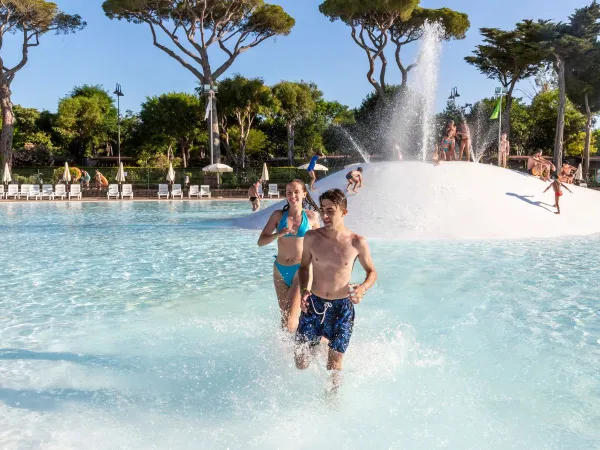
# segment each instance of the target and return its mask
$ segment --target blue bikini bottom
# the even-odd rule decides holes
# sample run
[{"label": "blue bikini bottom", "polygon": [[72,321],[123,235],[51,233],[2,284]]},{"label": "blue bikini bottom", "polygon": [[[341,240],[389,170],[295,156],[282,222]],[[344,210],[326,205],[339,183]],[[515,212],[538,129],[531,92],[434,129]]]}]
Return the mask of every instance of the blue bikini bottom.
[{"label": "blue bikini bottom", "polygon": [[293,279],[299,268],[301,264],[287,265],[283,265],[275,261],[275,266],[278,270],[287,286],[290,287],[293,281]]}]

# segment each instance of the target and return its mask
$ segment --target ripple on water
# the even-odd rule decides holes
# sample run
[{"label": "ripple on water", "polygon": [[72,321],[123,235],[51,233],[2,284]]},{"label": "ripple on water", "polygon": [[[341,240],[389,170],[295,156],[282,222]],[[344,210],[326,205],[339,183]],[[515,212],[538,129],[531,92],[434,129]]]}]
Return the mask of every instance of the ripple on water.
[{"label": "ripple on water", "polygon": [[599,238],[569,239],[569,254],[547,241],[371,243],[380,281],[357,308],[354,334],[345,361],[344,384],[337,394],[330,393],[322,357],[305,372],[295,370],[291,340],[277,329],[278,312],[271,281],[273,247],[257,248],[255,231],[232,229],[226,220],[247,211],[246,203],[200,202],[118,203],[108,204],[5,204],[0,219],[7,257],[0,278],[3,289],[0,300],[0,439],[3,448],[84,448],[94,441],[96,448],[323,448],[334,440],[340,447],[437,448],[600,448],[600,388],[600,326],[597,296],[600,280],[592,262],[600,258]]}]

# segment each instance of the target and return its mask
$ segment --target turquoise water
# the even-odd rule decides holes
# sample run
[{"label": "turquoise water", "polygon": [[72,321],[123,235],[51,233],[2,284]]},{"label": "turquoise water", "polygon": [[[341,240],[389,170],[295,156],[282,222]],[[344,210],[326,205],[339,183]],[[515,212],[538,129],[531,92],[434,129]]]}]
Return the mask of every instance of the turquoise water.
[{"label": "turquoise water", "polygon": [[[278,314],[270,277],[275,247],[257,248],[257,231],[233,228],[227,219],[249,212],[248,202],[0,203],[3,268],[0,281],[0,449],[299,448],[422,448],[551,449],[600,447],[600,310],[600,237],[540,241],[480,242],[388,242],[375,239],[371,244],[380,280],[358,308],[354,334],[345,362],[344,385],[337,394],[327,393],[327,373],[321,360],[306,372],[295,371],[289,340],[277,330]],[[353,280],[362,279],[359,268]]]}]

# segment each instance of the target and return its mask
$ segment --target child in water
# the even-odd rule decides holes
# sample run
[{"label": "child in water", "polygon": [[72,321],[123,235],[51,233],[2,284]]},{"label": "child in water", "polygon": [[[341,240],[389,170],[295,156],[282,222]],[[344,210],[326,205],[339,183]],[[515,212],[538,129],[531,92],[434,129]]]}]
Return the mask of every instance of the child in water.
[{"label": "child in water", "polygon": [[568,190],[572,195],[572,191],[570,191],[568,187],[561,183],[557,178],[545,189],[544,193],[546,192],[552,187],[555,193],[555,205],[553,205],[557,208],[557,212],[554,213],[556,214],[560,214],[559,198],[563,195],[561,188],[561,186]]}]

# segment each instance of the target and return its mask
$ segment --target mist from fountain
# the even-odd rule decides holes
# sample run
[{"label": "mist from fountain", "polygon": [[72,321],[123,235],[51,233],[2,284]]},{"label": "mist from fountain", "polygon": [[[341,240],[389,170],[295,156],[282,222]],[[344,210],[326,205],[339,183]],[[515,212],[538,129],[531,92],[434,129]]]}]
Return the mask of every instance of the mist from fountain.
[{"label": "mist from fountain", "polygon": [[443,32],[443,26],[439,23],[426,22],[423,28],[423,36],[421,42],[417,66],[412,73],[413,81],[410,88],[403,91],[399,97],[395,110],[390,132],[391,145],[388,147],[392,149],[398,145],[404,155],[410,155],[425,161],[433,149],[434,145],[434,133],[432,132],[441,53],[442,48],[441,39]]},{"label": "mist from fountain", "polygon": [[479,108],[474,111],[474,118],[469,125],[470,129],[471,145],[471,154],[474,162],[479,163],[486,151],[496,138],[496,131],[490,122],[487,116],[487,111],[483,108]]},{"label": "mist from fountain", "polygon": [[358,144],[349,132],[339,125],[337,128],[342,131],[351,143],[356,151],[360,154],[366,164],[370,162],[370,155],[359,146]]}]

